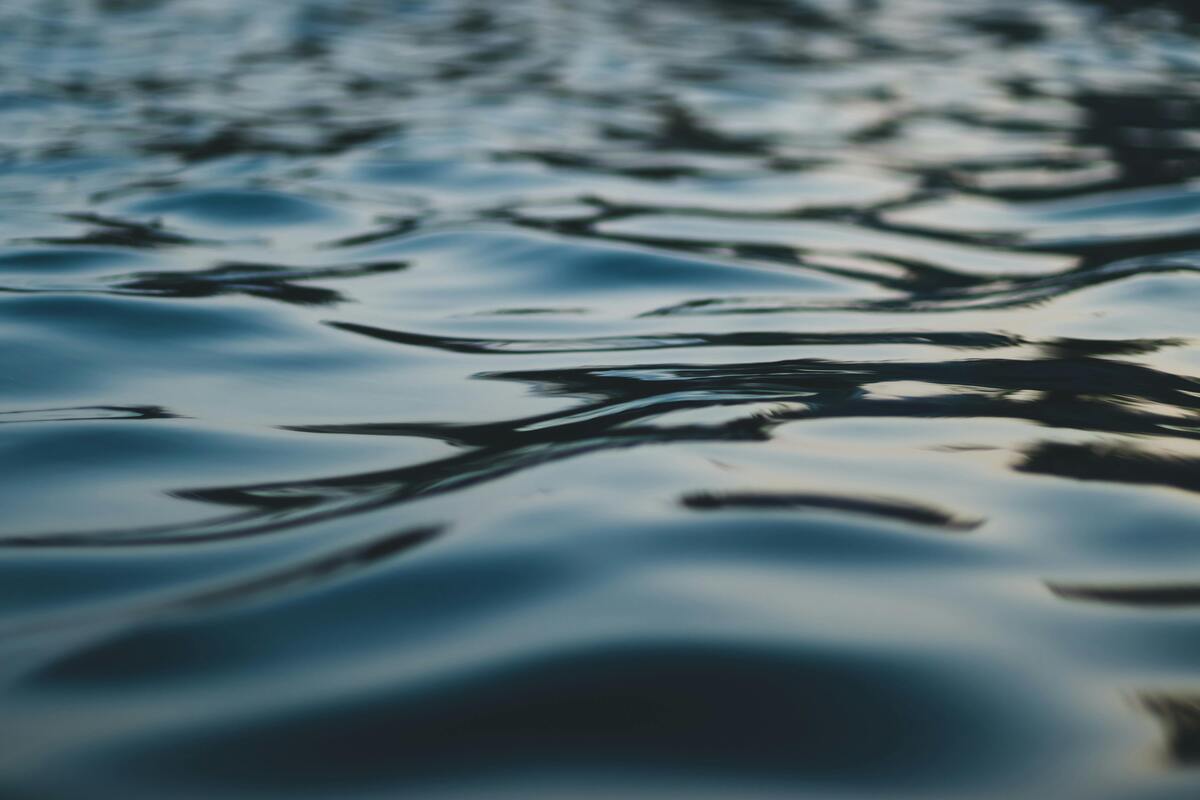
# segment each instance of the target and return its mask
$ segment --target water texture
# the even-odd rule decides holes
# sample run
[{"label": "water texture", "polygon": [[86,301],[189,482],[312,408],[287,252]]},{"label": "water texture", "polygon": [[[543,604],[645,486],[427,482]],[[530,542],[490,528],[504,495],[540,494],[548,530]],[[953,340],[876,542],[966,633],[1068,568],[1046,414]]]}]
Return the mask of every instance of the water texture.
[{"label": "water texture", "polygon": [[936,798],[1179,799],[1200,797],[1200,17],[1193,2],[1054,0],[610,0],[375,0],[5,0],[0,12],[0,797],[16,800],[375,800],[385,798]]}]

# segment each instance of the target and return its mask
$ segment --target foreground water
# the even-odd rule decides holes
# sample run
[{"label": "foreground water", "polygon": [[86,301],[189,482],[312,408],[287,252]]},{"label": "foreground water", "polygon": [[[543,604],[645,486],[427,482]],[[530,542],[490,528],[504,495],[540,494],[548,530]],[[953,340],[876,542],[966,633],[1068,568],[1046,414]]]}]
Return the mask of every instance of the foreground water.
[{"label": "foreground water", "polygon": [[1200,49],[1192,4],[973,0],[662,2],[235,2],[231,0],[9,0],[0,7],[0,662],[0,796],[21,799],[399,798],[1191,798],[1200,794],[1200,351]]}]

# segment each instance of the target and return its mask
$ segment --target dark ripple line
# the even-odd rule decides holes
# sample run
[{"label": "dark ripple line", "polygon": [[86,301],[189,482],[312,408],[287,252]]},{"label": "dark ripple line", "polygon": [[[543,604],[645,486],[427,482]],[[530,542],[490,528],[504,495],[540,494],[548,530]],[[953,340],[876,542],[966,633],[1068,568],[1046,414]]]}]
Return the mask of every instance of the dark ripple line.
[{"label": "dark ripple line", "polygon": [[1051,582],[1046,585],[1056,597],[1070,600],[1094,602],[1135,607],[1162,608],[1179,608],[1200,606],[1200,584],[1124,585],[1109,585],[1071,584]]},{"label": "dark ripple line", "polygon": [[284,591],[310,587],[349,573],[353,574],[373,565],[432,542],[446,532],[445,526],[427,526],[401,531],[309,559],[290,567],[232,583],[219,588],[198,591],[172,600],[138,604],[100,613],[86,611],[65,616],[56,616],[30,624],[19,624],[5,628],[5,636],[29,635],[97,625],[110,625],[121,622],[133,622],[161,614],[205,610],[257,599]]},{"label": "dark ripple line", "polygon": [[1070,272],[1048,277],[1027,279],[1011,278],[966,288],[953,287],[897,298],[865,299],[849,301],[819,300],[798,303],[785,301],[755,302],[755,298],[712,298],[692,300],[641,313],[642,317],[706,315],[824,312],[936,313],[969,310],[991,310],[1034,305],[1081,290],[1139,275],[1200,272],[1200,252],[1190,251],[1183,254],[1171,254],[1160,259],[1142,258],[1110,264],[1104,267]]},{"label": "dark ripple line", "polygon": [[552,339],[491,339],[428,335],[348,322],[329,321],[324,324],[337,329],[395,343],[470,354],[510,354],[514,355],[710,347],[758,347],[796,345],[923,344],[968,349],[993,349],[1018,345],[1022,341],[1019,337],[1000,333],[976,332],[871,332],[836,333],[746,332],[722,334],[686,333]]},{"label": "dark ripple line", "polygon": [[967,532],[979,527],[983,521],[976,519],[966,519],[931,506],[890,498],[857,496],[853,497],[799,492],[707,492],[688,494],[681,501],[689,509],[707,511],[730,509],[796,510],[825,510],[847,512],[897,520],[909,523]]},{"label": "dark ripple line", "polygon": [[223,263],[206,270],[186,272],[138,272],[113,282],[111,291],[174,298],[196,298],[238,293],[300,305],[328,305],[347,300],[340,292],[327,288],[296,285],[300,281],[354,278],[401,271],[409,267],[406,261],[377,261],[354,264],[307,268],[300,268],[269,264],[234,262]]},{"label": "dark ripple line", "polygon": [[64,219],[96,226],[91,230],[76,237],[36,237],[12,240],[16,244],[26,243],[73,246],[91,246],[98,245],[131,247],[141,249],[218,244],[212,241],[197,239],[167,230],[157,223],[140,223],[92,213],[71,213],[61,215]]},{"label": "dark ripple line", "polygon": [[[95,406],[6,411],[0,412],[0,424],[24,424],[46,422],[169,419],[181,416],[160,406],[147,405],[143,406]],[[74,412],[112,412],[88,415],[70,415]]]}]

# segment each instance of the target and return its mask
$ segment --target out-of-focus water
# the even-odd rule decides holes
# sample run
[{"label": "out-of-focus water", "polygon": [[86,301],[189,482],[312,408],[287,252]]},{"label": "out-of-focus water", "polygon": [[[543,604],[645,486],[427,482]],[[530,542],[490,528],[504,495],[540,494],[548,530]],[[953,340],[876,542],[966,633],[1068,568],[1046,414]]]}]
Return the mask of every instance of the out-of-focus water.
[{"label": "out-of-focus water", "polygon": [[926,0],[694,1],[5,0],[0,22],[0,796],[17,800],[613,798],[1196,798],[1200,784],[1200,18],[1192,2]]}]

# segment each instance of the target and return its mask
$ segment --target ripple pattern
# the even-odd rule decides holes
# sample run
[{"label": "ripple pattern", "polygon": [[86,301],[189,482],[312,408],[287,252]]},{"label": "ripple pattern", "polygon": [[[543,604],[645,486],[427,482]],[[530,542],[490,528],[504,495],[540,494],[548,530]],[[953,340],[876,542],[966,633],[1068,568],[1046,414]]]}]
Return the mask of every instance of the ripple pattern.
[{"label": "ripple pattern", "polygon": [[1045,798],[1182,800],[1200,795],[1200,13],[1187,0],[715,0],[639,2],[428,0],[7,0],[0,8],[0,724],[0,797],[28,800],[500,798]]}]

